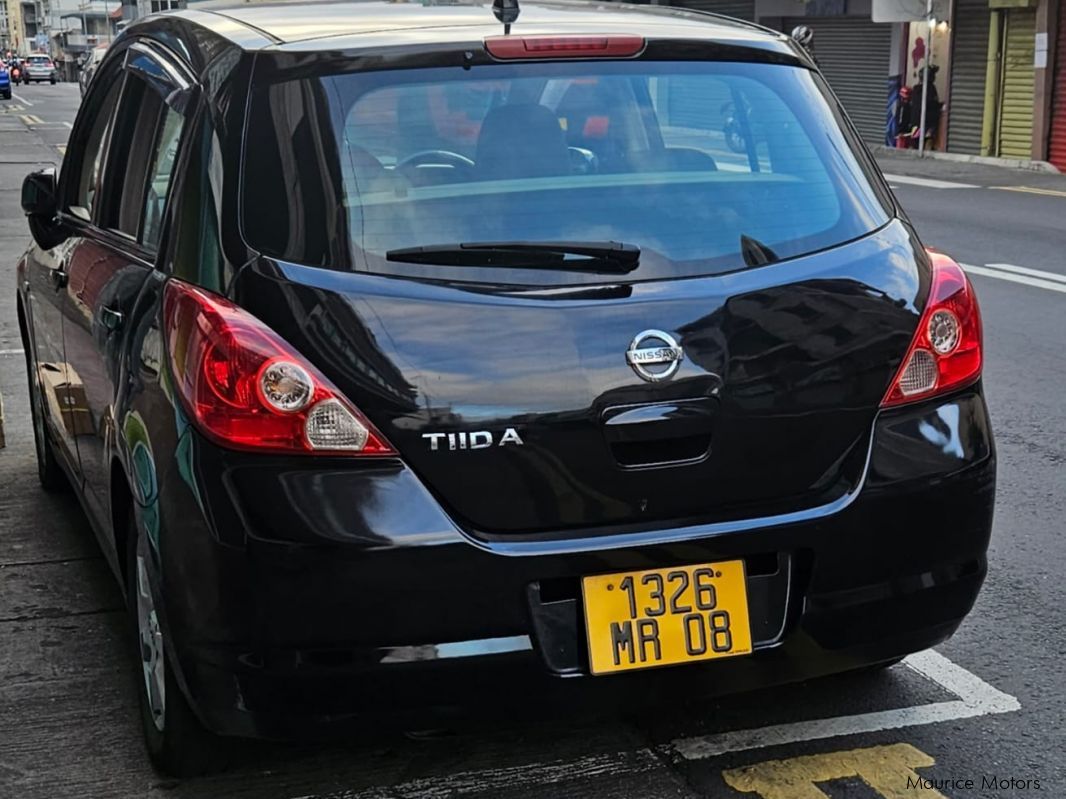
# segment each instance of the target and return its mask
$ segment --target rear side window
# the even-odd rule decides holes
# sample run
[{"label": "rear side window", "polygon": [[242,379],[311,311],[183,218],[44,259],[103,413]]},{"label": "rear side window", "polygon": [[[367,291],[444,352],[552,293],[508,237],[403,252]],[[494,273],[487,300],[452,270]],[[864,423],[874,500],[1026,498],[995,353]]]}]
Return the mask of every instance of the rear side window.
[{"label": "rear side window", "polygon": [[598,278],[543,270],[509,270],[399,263],[385,257],[390,250],[442,244],[512,241],[623,241],[641,247],[641,266],[626,279],[647,279],[721,273],[743,267],[741,237],[753,238],[784,260],[858,238],[883,225],[890,216],[868,182],[826,98],[808,70],[767,64],[635,62],[530,64],[335,75],[271,84],[254,89],[249,125],[243,225],[252,244],[277,257],[308,264],[420,276],[546,284]]},{"label": "rear side window", "polygon": [[165,207],[185,118],[167,104],[162,94],[135,72],[128,76],[115,121],[115,129],[112,139],[108,181],[108,201],[101,216],[101,224],[139,242],[150,251],[158,248]]},{"label": "rear side window", "polygon": [[174,200],[175,212],[172,242],[171,267],[174,275],[195,284],[222,293],[232,275],[222,254],[219,221],[219,210],[222,206],[222,167],[221,146],[209,114],[205,110],[191,129],[188,157],[183,174],[183,182]]}]

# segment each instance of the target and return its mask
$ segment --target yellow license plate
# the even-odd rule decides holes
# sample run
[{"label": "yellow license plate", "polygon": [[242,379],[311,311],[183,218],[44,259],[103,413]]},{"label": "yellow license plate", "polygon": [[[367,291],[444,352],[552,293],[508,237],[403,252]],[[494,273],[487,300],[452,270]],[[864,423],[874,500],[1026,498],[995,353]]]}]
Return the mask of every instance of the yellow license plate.
[{"label": "yellow license plate", "polygon": [[589,655],[592,674],[601,674],[749,654],[752,648],[744,562],[736,561],[586,577],[582,584]]}]

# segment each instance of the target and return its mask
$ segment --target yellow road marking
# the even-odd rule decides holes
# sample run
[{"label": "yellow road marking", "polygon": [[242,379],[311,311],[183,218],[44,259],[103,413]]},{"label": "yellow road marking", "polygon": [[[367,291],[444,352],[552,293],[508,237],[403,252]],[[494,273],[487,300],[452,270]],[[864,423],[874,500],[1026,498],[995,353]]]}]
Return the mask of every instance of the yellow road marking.
[{"label": "yellow road marking", "polygon": [[912,799],[917,796],[933,799],[947,799],[944,795],[928,784],[913,769],[935,766],[934,759],[907,743],[890,745],[764,762],[746,767],[723,771],[722,776],[726,783],[737,791],[755,793],[764,799],[830,799],[816,784],[850,778],[859,778],[885,799]]},{"label": "yellow road marking", "polygon": [[65,155],[65,154],[67,150],[67,145],[60,144],[62,145],[56,145],[56,148],[60,153]]},{"label": "yellow road marking", "polygon": [[999,190],[1034,194],[1047,196],[1066,197],[1066,191],[1062,191],[1028,187],[1000,186],[993,186],[992,189]]},{"label": "yellow road marking", "polygon": [[29,114],[25,114],[20,116],[25,125],[35,125],[44,124],[44,120],[36,115]]}]

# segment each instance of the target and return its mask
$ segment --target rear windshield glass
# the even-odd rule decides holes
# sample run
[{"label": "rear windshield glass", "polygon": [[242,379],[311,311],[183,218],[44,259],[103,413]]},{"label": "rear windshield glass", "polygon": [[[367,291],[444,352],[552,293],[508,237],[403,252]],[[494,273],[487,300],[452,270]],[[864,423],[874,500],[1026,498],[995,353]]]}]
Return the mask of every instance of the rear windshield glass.
[{"label": "rear windshield glass", "polygon": [[766,64],[615,61],[505,65],[336,74],[256,86],[249,113],[244,192],[244,230],[251,244],[271,256],[304,264],[454,280],[550,284],[595,280],[558,268],[529,269],[399,262],[385,258],[389,251],[424,246],[495,242],[625,242],[641,248],[640,265],[625,280],[715,274],[744,268],[742,237],[754,240],[781,261],[859,238],[882,226],[890,217],[867,179],[816,78],[806,69]]}]

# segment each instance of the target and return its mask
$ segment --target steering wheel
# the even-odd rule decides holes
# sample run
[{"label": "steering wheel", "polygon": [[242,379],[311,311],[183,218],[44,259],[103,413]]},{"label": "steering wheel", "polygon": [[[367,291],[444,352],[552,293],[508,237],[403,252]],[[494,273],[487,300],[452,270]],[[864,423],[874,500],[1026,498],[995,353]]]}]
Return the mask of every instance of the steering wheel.
[{"label": "steering wheel", "polygon": [[449,166],[456,169],[472,169],[475,165],[474,161],[460,154],[445,150],[426,150],[417,152],[405,158],[396,165],[397,170],[415,169],[424,166]]}]

